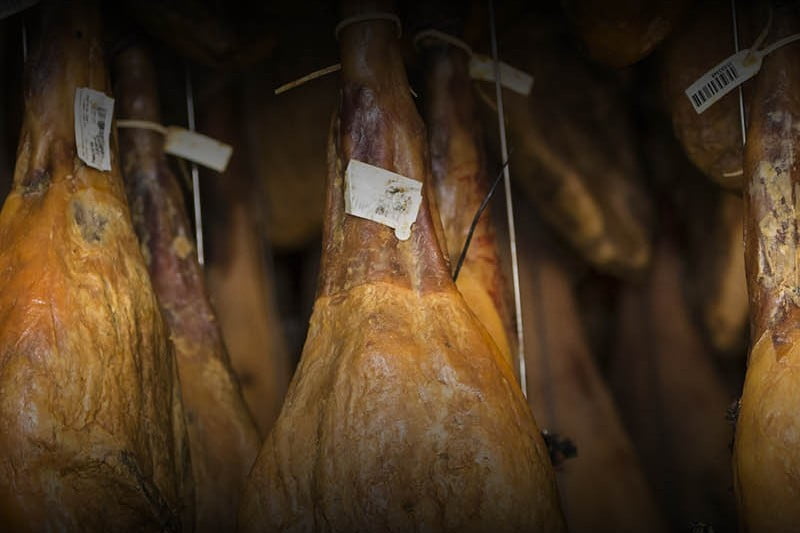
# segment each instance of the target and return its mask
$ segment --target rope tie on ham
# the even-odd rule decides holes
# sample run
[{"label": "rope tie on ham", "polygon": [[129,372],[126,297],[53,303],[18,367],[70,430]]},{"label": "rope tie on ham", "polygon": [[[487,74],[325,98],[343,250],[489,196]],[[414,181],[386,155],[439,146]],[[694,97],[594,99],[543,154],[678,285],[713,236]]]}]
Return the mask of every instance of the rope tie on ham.
[{"label": "rope tie on ham", "polygon": [[[387,12],[375,12],[356,15],[345,18],[336,25],[334,32],[335,37],[338,42],[340,33],[343,29],[351,25],[358,23],[379,20],[390,21],[394,23],[396,27],[398,40],[402,35],[402,26],[400,18],[395,14]],[[319,69],[297,79],[282,85],[274,90],[275,95],[281,94],[313,80],[341,70],[341,63],[335,64]],[[416,98],[419,96],[410,88],[411,94]]]}]

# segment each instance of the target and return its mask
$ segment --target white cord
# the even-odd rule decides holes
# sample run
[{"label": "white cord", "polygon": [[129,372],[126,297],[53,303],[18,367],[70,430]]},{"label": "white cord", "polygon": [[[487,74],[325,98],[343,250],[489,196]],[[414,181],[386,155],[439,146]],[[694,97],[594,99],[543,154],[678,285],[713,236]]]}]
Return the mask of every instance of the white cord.
[{"label": "white cord", "polygon": [[[518,258],[517,254],[516,235],[513,208],[509,164],[505,164],[503,169],[510,250],[516,320],[517,350],[520,386],[524,396],[527,398],[527,383],[522,314]],[[501,82],[501,73],[497,41],[493,1],[489,0],[489,7],[492,53],[495,69],[495,85],[502,161],[508,162],[508,154]]]},{"label": "white cord", "polygon": [[[200,195],[199,170],[196,162],[191,162],[191,170],[196,238],[197,257],[199,265],[203,268],[204,264],[203,228],[202,227],[202,211]],[[193,89],[190,69],[187,63],[185,74],[186,81],[185,92],[187,108],[187,117],[188,129],[193,132],[196,131]]]}]

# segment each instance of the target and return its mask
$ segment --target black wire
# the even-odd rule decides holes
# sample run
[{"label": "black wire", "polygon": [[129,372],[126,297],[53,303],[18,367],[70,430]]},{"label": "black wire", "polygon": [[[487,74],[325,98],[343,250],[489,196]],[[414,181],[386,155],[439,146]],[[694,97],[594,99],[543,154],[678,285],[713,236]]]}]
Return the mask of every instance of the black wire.
[{"label": "black wire", "polygon": [[510,162],[507,160],[502,166],[497,176],[483,200],[473,219],[463,247],[453,274],[453,281],[456,281],[466,256],[475,230],[478,222],[483,212],[487,206],[503,176],[503,172]]}]

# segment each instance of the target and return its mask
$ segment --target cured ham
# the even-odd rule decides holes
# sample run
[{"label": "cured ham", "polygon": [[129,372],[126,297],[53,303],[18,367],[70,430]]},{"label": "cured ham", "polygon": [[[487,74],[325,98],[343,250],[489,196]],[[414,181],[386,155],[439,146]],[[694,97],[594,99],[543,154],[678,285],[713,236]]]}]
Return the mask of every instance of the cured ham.
[{"label": "cured ham", "polygon": [[562,0],[565,11],[586,45],[590,56],[595,60],[616,67],[623,67],[635,63],[650,54],[670,32],[680,19],[684,9],[690,2],[686,0],[675,1],[667,0],[650,1],[646,0],[616,0],[600,3],[589,0]]},{"label": "cured ham", "polygon": [[520,209],[517,218],[519,231],[521,292],[525,333],[529,402],[541,427],[573,442],[577,449],[577,457],[566,459],[557,470],[557,481],[561,494],[568,526],[571,532],[603,532],[667,531],[666,524],[641,467],[637,454],[625,429],[610,391],[594,360],[583,327],[568,265],[552,241],[542,234],[541,221]]},{"label": "cured ham", "polygon": [[223,88],[208,101],[214,102],[199,111],[198,124],[202,131],[213,137],[236,147],[225,174],[209,173],[203,184],[205,217],[215,222],[205,229],[206,261],[205,270],[209,293],[232,365],[241,385],[245,400],[262,436],[266,435],[277,417],[289,382],[291,370],[286,342],[276,303],[276,287],[267,255],[266,234],[261,196],[252,192],[261,190],[248,164],[249,150],[236,124],[241,115],[234,103],[234,91]]},{"label": "cured ham", "polygon": [[20,138],[13,188],[0,213],[0,428],[0,522],[9,530],[50,531],[176,531],[192,529],[193,504],[190,460],[175,357],[132,226],[113,140],[110,149],[111,171],[92,169],[76,156],[73,104],[77,88],[86,87],[109,94],[97,7],[83,2],[53,2],[44,6],[43,41],[27,63],[24,122]]},{"label": "cured ham", "polygon": [[[235,528],[239,499],[246,477],[258,451],[260,441],[256,427],[245,404],[240,387],[231,367],[204,285],[179,184],[169,168],[163,151],[164,135],[150,130],[124,128],[119,133],[121,160],[134,224],[159,302],[175,347],[190,447],[196,499],[197,531],[229,531]],[[161,123],[156,75],[147,51],[140,47],[132,47],[120,52],[115,61],[117,106],[120,118]]]},{"label": "cured ham", "polygon": [[[399,241],[390,227],[344,214],[343,184],[345,167],[352,158],[426,183],[429,172],[425,132],[410,95],[394,24],[384,19],[350,23],[341,31],[342,83],[339,111],[331,126],[323,257],[317,297],[302,358],[278,420],[264,444],[249,479],[240,516],[241,531],[311,530],[330,531],[563,531],[563,522],[547,451],[529,409],[502,354],[456,290],[435,227],[437,214],[428,188],[424,188],[422,203],[408,240]],[[342,17],[392,9],[387,2],[347,2]]]},{"label": "cured ham", "polygon": [[[672,119],[674,130],[689,158],[702,172],[724,187],[738,190],[742,184],[742,140],[740,124],[738,99],[736,91],[728,94],[701,114],[696,113],[684,91],[707,71],[733,53],[733,31],[731,23],[730,1],[725,0],[705,0],[692,7],[692,13],[684,18],[681,25],[665,44],[661,70],[665,96]],[[746,9],[739,13],[742,49],[751,43],[747,22]]]},{"label": "cured ham", "polygon": [[[600,270],[619,276],[626,276],[641,272],[648,264],[651,252],[648,232],[649,202],[639,181],[641,170],[632,154],[636,152],[631,120],[621,99],[617,82],[580,58],[567,42],[565,23],[552,15],[537,13],[520,18],[504,32],[503,59],[517,67],[536,74],[535,94],[527,97],[507,90],[504,97],[510,149],[509,158],[515,181],[537,208],[545,220],[587,260]],[[496,125],[496,113],[492,110],[487,123]]]},{"label": "cured ham", "polygon": [[622,292],[618,313],[619,327],[616,347],[609,366],[609,380],[626,427],[640,455],[644,469],[667,516],[671,530],[685,528],[687,524],[703,522],[720,531],[735,530],[730,470],[729,466],[731,429],[724,416],[733,398],[727,391],[702,338],[700,329],[692,316],[684,290],[681,256],[668,233],[661,237],[656,247],[652,269],[641,287],[629,286]]},{"label": "cured ham", "polygon": [[[443,226],[451,268],[455,270],[475,215],[490,187],[482,130],[476,108],[469,72],[469,57],[462,49],[435,40],[423,44],[426,58],[426,119],[430,143],[432,178],[438,207]],[[490,211],[487,207],[475,228],[471,243],[457,277],[456,284],[468,305],[487,329],[504,355],[513,364],[511,316],[512,312],[508,302],[509,291],[501,268],[499,251]]]},{"label": "cured ham", "polygon": [[[797,392],[800,382],[800,344],[798,288],[798,186],[800,175],[796,153],[800,144],[800,103],[797,96],[800,89],[800,49],[797,44],[790,44],[768,55],[755,82],[745,155],[745,258],[750,301],[751,345],[736,431],[733,463],[736,494],[743,531],[780,532],[796,530],[800,520],[797,495],[800,490],[800,449],[798,445],[798,417],[800,402]],[[771,41],[800,32],[800,16],[794,3],[774,7]]]}]

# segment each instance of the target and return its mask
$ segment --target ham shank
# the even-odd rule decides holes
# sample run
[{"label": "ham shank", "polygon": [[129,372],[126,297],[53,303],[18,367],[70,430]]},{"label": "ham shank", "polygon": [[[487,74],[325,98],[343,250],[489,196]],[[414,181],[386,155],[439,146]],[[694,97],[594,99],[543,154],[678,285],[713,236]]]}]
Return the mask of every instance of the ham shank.
[{"label": "ham shank", "polygon": [[529,402],[541,427],[573,441],[577,449],[577,456],[565,461],[557,471],[557,480],[569,529],[573,532],[667,532],[666,524],[611,394],[590,350],[581,319],[577,299],[565,257],[544,233],[541,222],[526,209],[519,209],[517,220],[519,232],[521,292],[525,332]]},{"label": "ham shank", "polygon": [[[800,398],[797,393],[800,383],[800,300],[798,296],[798,200],[800,196],[800,170],[796,154],[800,147],[800,45],[788,44],[765,57],[761,71],[755,81],[745,153],[745,260],[750,301],[751,345],[735,437],[734,454],[734,483],[743,531],[773,532],[796,531],[800,520],[800,509],[797,496],[800,491],[800,425]],[[796,3],[787,3],[774,9],[770,42],[800,31],[800,14]]]},{"label": "ham shank", "polygon": [[[263,196],[252,192],[260,190],[258,179],[249,168],[247,154],[253,150],[243,142],[243,134],[238,126],[241,116],[235,104],[236,93],[228,86],[213,93],[212,104],[202,108],[198,121],[201,130],[213,137],[234,146],[235,150],[224,174],[219,175],[209,170],[202,187],[205,217],[215,222],[206,232],[206,259],[205,272],[209,293],[232,365],[240,383],[245,400],[262,436],[267,434],[279,413],[291,375],[291,364],[282,325],[278,314],[273,266],[269,261],[264,216],[269,207],[263,207]],[[260,122],[248,109],[249,122]],[[304,209],[313,210],[313,206],[307,204]]]},{"label": "ham shank", "polygon": [[[429,43],[424,43],[427,67],[426,114],[430,146],[432,178],[451,266],[455,269],[474,217],[490,186],[481,125],[476,109],[469,72],[469,57],[464,51],[454,46],[435,40]],[[511,325],[511,310],[508,300],[508,289],[501,269],[500,256],[490,211],[487,207],[477,224],[470,245],[456,281],[457,286],[469,306],[492,336],[503,354],[513,363],[511,346],[514,335]]]},{"label": "ham shank", "polygon": [[[175,347],[189,439],[195,488],[198,531],[229,531],[234,529],[239,499],[244,482],[257,453],[260,442],[255,425],[245,404],[240,387],[231,367],[204,285],[179,184],[168,166],[163,150],[164,136],[150,130],[124,128],[119,133],[121,160],[134,224],[159,302]],[[118,100],[118,115],[123,118],[161,123],[155,71],[147,52],[142,47],[130,47],[119,54],[115,61],[117,73],[115,87]]]},{"label": "ham shank", "polygon": [[[399,242],[391,228],[344,214],[343,171],[351,158],[425,182],[429,172],[425,132],[410,95],[394,24],[381,19],[349,24],[341,33],[342,83],[340,106],[331,128],[322,265],[316,301],[303,354],[280,415],[259,454],[246,488],[239,524],[242,531],[488,531],[563,531],[563,521],[546,448],[511,370],[485,328],[478,322],[456,289],[434,227],[438,214],[427,188],[409,240]],[[344,18],[358,13],[392,10],[385,2],[353,2],[344,8]]]},{"label": "ham shank", "polygon": [[7,530],[54,531],[178,531],[192,528],[193,505],[190,462],[176,364],[168,335],[132,225],[112,140],[110,171],[94,170],[77,158],[72,105],[76,90],[82,86],[109,93],[98,14],[94,5],[83,2],[53,2],[43,7],[44,18],[41,47],[28,59],[24,120],[18,151],[13,188],[0,213],[0,428],[0,521]]}]

